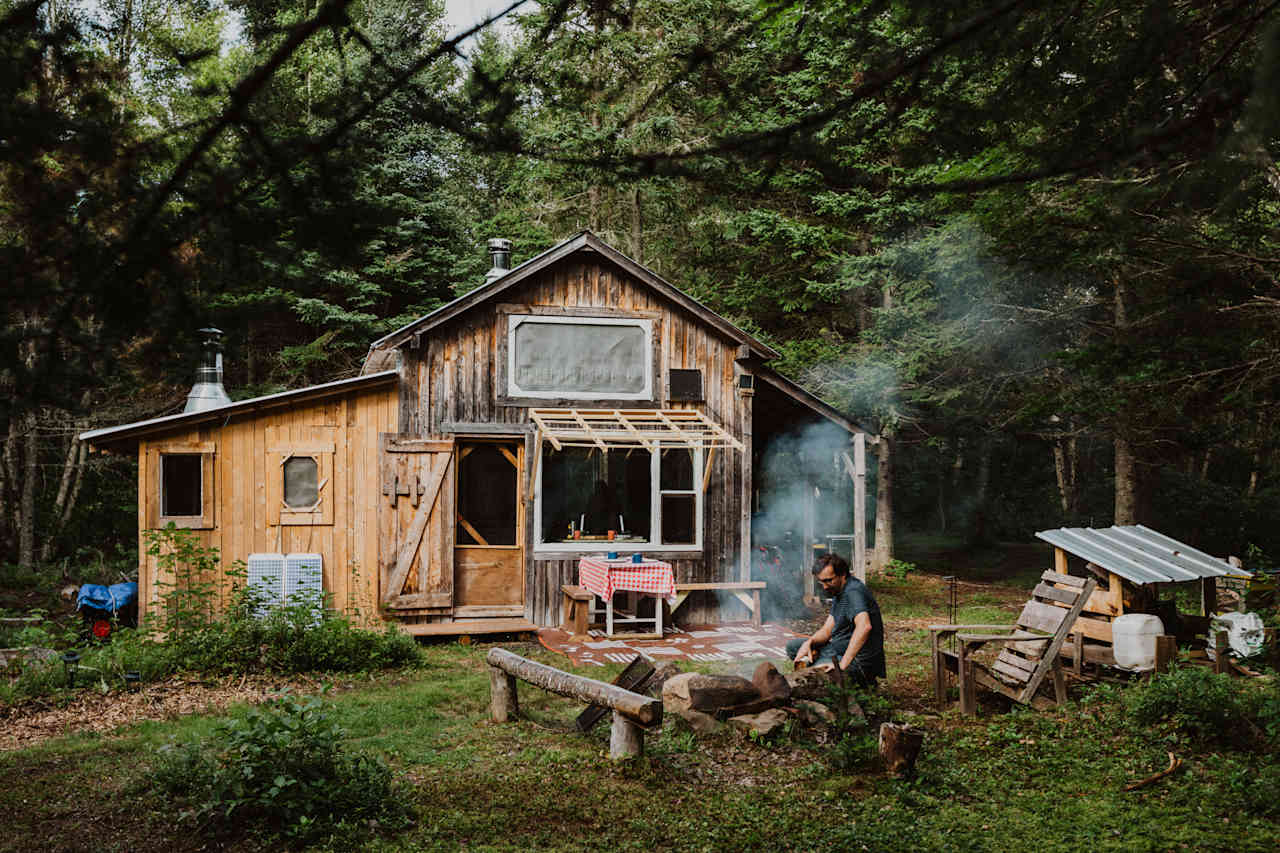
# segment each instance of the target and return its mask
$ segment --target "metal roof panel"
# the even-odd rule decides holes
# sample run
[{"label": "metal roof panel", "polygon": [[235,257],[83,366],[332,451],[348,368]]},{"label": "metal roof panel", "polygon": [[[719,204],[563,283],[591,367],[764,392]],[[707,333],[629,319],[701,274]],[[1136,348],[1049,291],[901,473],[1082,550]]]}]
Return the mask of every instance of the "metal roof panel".
[{"label": "metal roof panel", "polygon": [[1236,575],[1251,576],[1248,572],[1142,525],[1128,525],[1104,529],[1082,528],[1066,528],[1037,532],[1037,537],[1136,584],[1191,581],[1203,578]]}]

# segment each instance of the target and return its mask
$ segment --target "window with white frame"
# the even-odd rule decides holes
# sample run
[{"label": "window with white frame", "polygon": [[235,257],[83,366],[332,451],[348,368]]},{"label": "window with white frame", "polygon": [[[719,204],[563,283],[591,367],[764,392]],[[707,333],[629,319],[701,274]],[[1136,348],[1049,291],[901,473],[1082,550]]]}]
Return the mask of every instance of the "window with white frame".
[{"label": "window with white frame", "polygon": [[663,449],[566,447],[558,451],[548,444],[543,446],[535,502],[536,547],[546,550],[630,550],[651,549],[693,551],[700,550],[704,498],[697,485],[703,450],[676,447]]}]

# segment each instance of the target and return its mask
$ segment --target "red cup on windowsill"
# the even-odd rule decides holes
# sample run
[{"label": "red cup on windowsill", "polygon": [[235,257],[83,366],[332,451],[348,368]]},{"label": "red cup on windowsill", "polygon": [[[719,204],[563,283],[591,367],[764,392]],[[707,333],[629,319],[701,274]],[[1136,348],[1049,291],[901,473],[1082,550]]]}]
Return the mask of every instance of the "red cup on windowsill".
[{"label": "red cup on windowsill", "polygon": [[616,531],[611,529],[607,531],[607,538],[610,542],[614,540],[616,536]]}]

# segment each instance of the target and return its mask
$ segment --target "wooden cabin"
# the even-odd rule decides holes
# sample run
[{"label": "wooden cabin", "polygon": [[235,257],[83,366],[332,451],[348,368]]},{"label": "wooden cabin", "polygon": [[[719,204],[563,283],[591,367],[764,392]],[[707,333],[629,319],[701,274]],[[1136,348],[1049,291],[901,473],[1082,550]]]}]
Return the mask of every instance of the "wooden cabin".
[{"label": "wooden cabin", "polygon": [[[505,269],[506,241],[490,241],[496,259],[485,285],[373,343],[360,377],[83,434],[94,447],[139,454],[139,534],[171,522],[192,529],[228,563],[258,554],[320,554],[324,587],[336,606],[368,620],[396,619],[414,634],[481,633],[559,624],[562,585],[575,583],[578,559],[605,551],[638,552],[673,563],[677,584],[721,583],[751,579],[752,514],[760,508],[752,471],[769,440],[811,421],[834,425],[843,438],[834,458],[852,480],[855,567],[861,569],[865,552],[865,435],[858,425],[768,366],[778,353],[586,231],[512,269]],[[679,613],[685,622],[705,625],[746,615],[736,598],[696,593]],[[156,563],[141,550],[139,577],[142,612],[157,602]]]}]

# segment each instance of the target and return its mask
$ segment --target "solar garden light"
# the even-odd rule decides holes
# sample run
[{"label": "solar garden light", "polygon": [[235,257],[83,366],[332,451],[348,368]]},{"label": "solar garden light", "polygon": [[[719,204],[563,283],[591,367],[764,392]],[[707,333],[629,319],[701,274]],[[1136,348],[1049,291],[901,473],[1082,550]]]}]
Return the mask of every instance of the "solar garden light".
[{"label": "solar garden light", "polygon": [[68,650],[62,654],[61,658],[67,673],[67,683],[68,687],[74,687],[75,671],[80,660],[81,656],[76,650]]},{"label": "solar garden light", "polygon": [[139,671],[134,670],[124,672],[124,679],[127,691],[132,693],[139,691],[141,677]]}]

